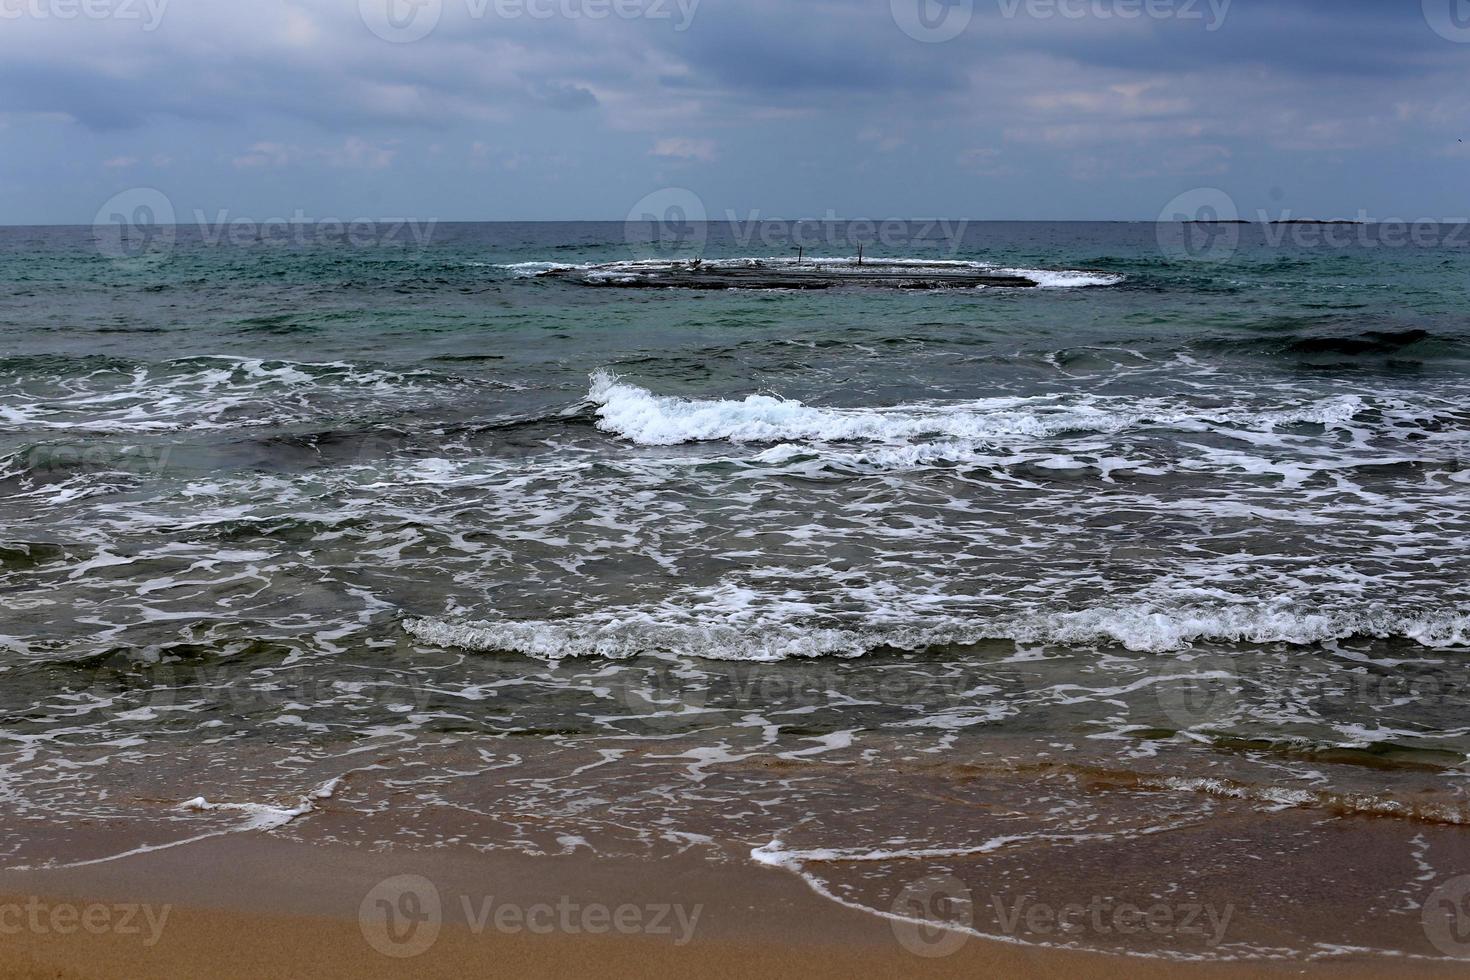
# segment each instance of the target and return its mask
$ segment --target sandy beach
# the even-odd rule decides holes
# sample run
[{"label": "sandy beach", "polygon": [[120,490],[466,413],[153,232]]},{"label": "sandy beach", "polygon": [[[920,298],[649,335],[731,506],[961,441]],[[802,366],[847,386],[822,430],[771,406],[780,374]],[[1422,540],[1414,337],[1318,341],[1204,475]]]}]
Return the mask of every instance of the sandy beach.
[{"label": "sandy beach", "polygon": [[[971,977],[984,975],[1221,978],[1273,976],[1423,977],[1463,975],[1464,969],[1447,964],[1337,957],[1314,962],[1192,963],[1090,954],[969,939],[940,956],[922,956],[906,948],[889,922],[823,901],[792,877],[755,868],[714,868],[693,860],[648,862],[438,852],[378,851],[295,843],[264,836],[229,836],[83,869],[0,874],[0,911],[0,929],[0,978],[222,977],[354,977],[505,975],[532,977],[677,975],[813,977],[880,976]],[[396,945],[361,910],[382,883],[408,875],[432,882],[440,901],[440,923]],[[654,911],[670,903],[683,910],[655,926]],[[620,934],[616,925],[619,907],[626,926],[638,920],[642,934]],[[465,920],[464,908],[495,909],[479,923]],[[86,928],[107,918],[115,928]],[[605,923],[594,914],[599,907],[611,912]]]},{"label": "sandy beach", "polygon": [[[952,748],[943,761],[923,752],[924,740],[783,736],[736,753],[734,739],[664,732],[649,739],[444,739],[361,751],[354,741],[306,756],[291,747],[189,746],[135,768],[110,767],[103,793],[66,822],[35,806],[0,818],[0,837],[15,842],[0,867],[0,922],[6,969],[16,976],[446,976],[504,968],[535,977],[589,969],[630,977],[651,966],[723,975],[966,975],[1000,969],[1011,975],[1223,976],[1275,974],[1454,975],[1459,942],[1448,907],[1470,859],[1456,813],[1419,792],[1417,811],[1380,817],[1376,797],[1310,797],[1266,807],[1265,785],[1183,782],[1163,767],[1152,774],[1025,758],[1028,744],[988,740],[983,753]],[[1085,805],[1091,829],[1047,826],[1049,813]],[[72,756],[90,772],[114,758],[102,749]]]}]

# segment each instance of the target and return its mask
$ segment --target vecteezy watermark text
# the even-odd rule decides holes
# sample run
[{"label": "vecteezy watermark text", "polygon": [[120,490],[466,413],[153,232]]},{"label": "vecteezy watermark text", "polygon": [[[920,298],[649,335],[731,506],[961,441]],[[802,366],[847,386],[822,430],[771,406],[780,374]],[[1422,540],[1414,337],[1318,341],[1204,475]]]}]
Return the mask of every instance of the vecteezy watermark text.
[{"label": "vecteezy watermark text", "polygon": [[[1201,902],[1134,902],[1095,894],[1086,900],[1051,904],[1030,895],[993,894],[981,901],[959,878],[943,873],[908,884],[893,901],[890,917],[894,935],[905,949],[924,958],[949,956],[964,946],[973,934],[995,930],[1014,939],[1041,942],[1057,939],[1099,938],[1104,940],[1146,935],[1184,945],[1219,946],[1225,939],[1236,908],[1232,905],[1221,907]],[[990,921],[982,928],[978,925],[982,916]]]},{"label": "vecteezy watermark text", "polygon": [[83,707],[89,704],[106,704],[111,712],[122,713],[124,720],[149,721],[157,711],[170,709],[186,698],[205,693],[213,702],[241,715],[277,708],[284,703],[331,705],[339,711],[397,715],[407,715],[425,710],[435,694],[431,685],[408,672],[367,681],[323,677],[320,672],[291,668],[263,676],[222,668],[166,661],[157,650],[146,649],[114,653],[78,672],[70,685],[53,695],[56,704]]},{"label": "vecteezy watermark text", "polygon": [[79,20],[104,21],[140,21],[143,30],[149,32],[156,31],[161,24],[170,0],[0,0],[0,20],[74,21]]},{"label": "vecteezy watermark text", "polygon": [[464,0],[471,17],[482,18],[489,16],[509,20],[524,18],[533,20],[570,19],[603,20],[613,18],[627,20],[673,20],[674,31],[684,32],[691,24],[702,0]]},{"label": "vecteezy watermark text", "polygon": [[969,223],[967,219],[840,218],[831,209],[821,218],[788,219],[765,217],[758,208],[742,214],[727,209],[723,218],[712,218],[700,196],[688,188],[670,187],[651,192],[633,205],[625,220],[625,240],[636,259],[692,258],[700,254],[713,236],[723,231],[722,240],[748,250],[756,246],[765,253],[785,252],[811,256],[831,255],[834,250],[844,256],[875,247],[896,250],[917,247],[927,256],[953,258],[962,248]]},{"label": "vecteezy watermark text", "polygon": [[671,22],[675,32],[688,31],[702,0],[358,0],[361,20],[374,35],[391,43],[411,43],[427,37],[438,27],[449,3],[461,8],[463,16],[474,22],[494,18],[505,21],[529,20],[543,22],[555,19],[601,21],[610,19],[664,21]]},{"label": "vecteezy watermark text", "polygon": [[[1002,19],[1130,21],[1142,20],[1173,21],[1202,24],[1207,32],[1217,32],[1225,23],[1233,0],[993,0]],[[939,43],[955,39],[970,29],[979,5],[976,0],[890,0],[890,10],[894,21],[907,36],[925,43]]]},{"label": "vecteezy watermark text", "polygon": [[50,901],[34,896],[23,902],[0,903],[0,936],[15,936],[20,934],[67,936],[83,934],[98,936],[105,935],[140,937],[143,947],[152,948],[160,941],[172,909],[171,905],[156,906],[142,903],[100,903],[82,904]]},{"label": "vecteezy watermark text", "polygon": [[165,472],[172,452],[172,446],[138,445],[117,445],[94,442],[57,442],[33,445],[20,453],[24,474],[30,480],[65,478],[82,472],[100,474],[113,473],[143,478],[157,478]]},{"label": "vecteezy watermark text", "polygon": [[205,246],[307,245],[370,247],[405,245],[423,247],[429,244],[438,225],[437,219],[311,217],[298,208],[289,216],[250,217],[232,214],[228,209],[217,210],[212,216],[199,208],[192,211],[193,226],[182,222],[168,196],[155,188],[139,187],[122,191],[103,203],[94,217],[92,233],[94,247],[104,257],[129,266],[153,265],[166,261],[193,227],[197,241]]},{"label": "vecteezy watermark text", "polygon": [[1202,23],[1207,32],[1220,30],[1228,16],[1233,0],[996,0],[1003,17],[1010,19],[1021,17],[1042,20],[1056,19],[1075,20],[1170,20]]},{"label": "vecteezy watermark text", "polygon": [[369,219],[309,218],[300,208],[290,217],[273,217],[262,219],[230,216],[228,210],[220,210],[212,217],[197,209],[193,213],[203,244],[211,245],[293,244],[297,245],[342,243],[357,247],[410,242],[421,247],[429,243],[437,225],[437,220],[420,221],[408,218]]},{"label": "vecteezy watermark text", "polygon": [[734,242],[744,248],[758,242],[765,249],[803,249],[809,251],[826,247],[850,249],[859,245],[898,248],[920,243],[932,246],[938,244],[950,257],[958,252],[969,224],[968,219],[841,219],[831,210],[822,218],[788,220],[784,219],[764,219],[757,209],[742,217],[731,211],[725,212]]},{"label": "vecteezy watermark text", "polygon": [[1156,224],[1158,244],[1168,258],[1207,262],[1225,262],[1234,257],[1244,244],[1267,248],[1340,249],[1461,248],[1470,247],[1470,217],[1417,218],[1377,217],[1360,208],[1353,218],[1335,219],[1304,218],[1287,209],[1273,214],[1261,208],[1247,219],[1228,193],[1218,188],[1196,188],[1174,197],[1161,211]]},{"label": "vecteezy watermark text", "polygon": [[677,657],[646,659],[618,670],[613,676],[569,677],[567,682],[594,691],[618,703],[625,712],[617,718],[646,728],[675,729],[721,714],[735,715],[758,709],[787,711],[827,707],[837,700],[936,710],[946,708],[972,709],[979,705],[1005,705],[1008,711],[1030,703],[1024,678],[1017,673],[981,665],[958,667],[938,673],[898,671],[845,671],[814,664],[778,669],[764,663],[712,662],[696,666]]},{"label": "vecteezy watermark text", "polygon": [[1031,936],[1039,939],[1087,934],[1101,937],[1149,934],[1158,937],[1183,937],[1199,941],[1211,949],[1223,943],[1234,913],[1234,905],[1226,905],[1222,910],[1208,903],[1135,903],[1094,895],[1085,903],[1069,903],[1057,906],[1038,901],[1029,896],[1009,897],[993,896],[992,905],[1003,934],[1015,937]]},{"label": "vecteezy watermark text", "polygon": [[578,901],[565,895],[552,902],[523,904],[498,899],[494,894],[460,894],[454,902],[446,902],[434,882],[419,875],[401,875],[381,881],[364,897],[359,910],[359,923],[364,940],[376,951],[390,957],[404,959],[423,955],[436,943],[446,922],[462,923],[474,937],[492,933],[507,935],[639,935],[671,940],[676,946],[684,946],[693,940],[704,906],[674,903],[616,904]]}]

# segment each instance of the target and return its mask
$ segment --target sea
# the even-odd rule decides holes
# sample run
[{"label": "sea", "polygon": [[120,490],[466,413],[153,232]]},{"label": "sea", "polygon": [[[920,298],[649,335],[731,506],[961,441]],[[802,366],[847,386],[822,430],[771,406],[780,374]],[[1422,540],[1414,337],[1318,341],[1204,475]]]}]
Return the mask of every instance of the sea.
[{"label": "sea", "polygon": [[[830,222],[757,229],[716,222],[648,236],[622,222],[278,227],[220,234],[196,228],[0,228],[0,868],[50,868],[116,861],[222,834],[272,834],[345,846],[692,857],[790,876],[931,954],[957,935],[1187,959],[1470,956],[1470,935],[1436,917],[1470,907],[1470,386],[1470,233],[1456,225],[1397,234],[1371,226]],[[698,259],[702,267],[854,266],[863,263],[1015,271],[1038,288],[642,289],[639,270]],[[1148,928],[1118,928],[1118,905],[1158,911]]]}]

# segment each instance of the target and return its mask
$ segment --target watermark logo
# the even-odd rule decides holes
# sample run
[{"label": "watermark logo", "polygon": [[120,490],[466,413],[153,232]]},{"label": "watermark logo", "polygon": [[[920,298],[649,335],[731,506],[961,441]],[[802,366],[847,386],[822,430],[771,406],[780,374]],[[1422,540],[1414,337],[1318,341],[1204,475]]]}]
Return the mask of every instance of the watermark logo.
[{"label": "watermark logo", "polygon": [[674,659],[656,658],[630,663],[620,662],[613,665],[614,677],[609,681],[614,696],[629,712],[642,728],[662,731],[687,729],[705,714],[712,678],[690,664]]},{"label": "watermark logo", "polygon": [[196,208],[193,215],[200,242],[207,246],[231,245],[236,247],[283,245],[296,247],[342,245],[358,248],[404,245],[425,247],[432,241],[437,225],[437,219],[419,220],[410,218],[354,219],[312,218],[299,208],[289,217],[277,216],[259,219],[243,216],[232,217],[227,209],[221,209],[211,216]]},{"label": "watermark logo", "polygon": [[641,199],[629,210],[625,223],[625,241],[636,258],[643,259],[665,259],[698,258],[708,240],[708,217],[703,200],[688,188],[672,187],[652,192]]},{"label": "watermark logo", "polygon": [[175,213],[171,200],[158,189],[145,187],[126,190],[113,196],[98,209],[92,225],[93,240],[99,253],[112,261],[129,266],[144,266],[166,261],[176,242]]},{"label": "watermark logo", "polygon": [[411,43],[426,38],[437,26],[443,14],[442,0],[359,0],[359,12],[363,22],[373,34],[385,41],[396,44]]},{"label": "watermark logo", "polygon": [[1233,257],[1240,246],[1239,213],[1233,198],[1223,190],[1216,188],[1197,188],[1179,195],[1164,206],[1157,220],[1156,233],[1159,246],[1165,255],[1176,260],[1211,262],[1224,262]]},{"label": "watermark logo", "polygon": [[1159,680],[1154,686],[1156,698],[1166,717],[1182,731],[1220,722],[1231,715],[1238,703],[1240,682],[1232,662],[1226,657],[1205,655],[1176,665],[1170,675]]},{"label": "watermark logo", "polygon": [[969,27],[974,15],[974,0],[890,0],[890,10],[895,23],[910,38],[923,43],[942,43],[958,37]]},{"label": "watermark logo", "polygon": [[192,226],[178,223],[174,207],[168,196],[153,188],[134,188],[115,195],[98,209],[92,228],[94,246],[100,255],[126,267],[147,267],[165,262],[183,241],[210,247],[230,246],[240,248],[257,246],[374,248],[379,247],[428,247],[437,230],[437,219],[391,218],[315,218],[298,208],[289,216],[274,216],[261,219],[234,215],[226,208],[211,214],[197,208],[192,211]]},{"label": "watermark logo", "polygon": [[742,216],[727,210],[725,217],[731,240],[745,252],[758,248],[767,254],[794,253],[798,256],[822,256],[831,252],[850,257],[865,249],[881,248],[901,252],[914,252],[952,260],[962,250],[969,223],[967,219],[841,219],[830,209],[825,217],[790,220],[763,217],[759,209]]},{"label": "watermark logo", "polygon": [[566,895],[552,901],[524,905],[500,900],[494,895],[459,894],[454,902],[445,903],[433,881],[418,875],[401,875],[382,881],[365,895],[359,910],[359,923],[364,938],[375,951],[399,960],[422,956],[434,946],[452,912],[472,936],[499,935],[636,935],[667,938],[680,948],[693,941],[704,907],[667,903],[610,905],[593,902],[579,902]]},{"label": "watermark logo", "polygon": [[1440,952],[1450,957],[1470,960],[1470,874],[1450,879],[1436,888],[1425,902],[1421,911],[1421,920],[1425,935]]},{"label": "watermark logo", "polygon": [[892,903],[891,910],[894,916],[891,923],[895,938],[907,951],[924,958],[941,958],[954,954],[969,941],[974,922],[974,909],[970,890],[954,875],[935,875],[910,884],[904,888]]},{"label": "watermark logo", "polygon": [[1343,249],[1465,248],[1470,245],[1470,219],[1465,216],[1419,218],[1411,220],[1400,217],[1375,217],[1360,208],[1353,218],[1298,217],[1289,209],[1272,212],[1258,208],[1248,220],[1241,214],[1229,194],[1217,188],[1197,188],[1176,197],[1162,209],[1156,223],[1157,242],[1163,255],[1173,260],[1222,263],[1231,260],[1240,249],[1245,229],[1250,228],[1252,248]]},{"label": "watermark logo", "polygon": [[175,666],[156,647],[134,650],[116,650],[92,665],[85,673],[78,675],[79,686],[59,690],[48,703],[51,708],[73,717],[84,717],[97,712],[107,712],[116,721],[146,724],[157,721],[161,712],[167,712],[178,703],[181,678]]},{"label": "watermark logo", "polygon": [[1458,43],[1470,43],[1470,0],[1423,0],[1423,11],[1426,21],[1434,32],[1447,40]]},{"label": "watermark logo", "polygon": [[386,956],[399,959],[413,958],[424,954],[437,942],[443,923],[443,908],[439,891],[429,879],[416,875],[400,875],[382,881],[365,896],[359,908],[359,924],[363,937],[374,950]]}]

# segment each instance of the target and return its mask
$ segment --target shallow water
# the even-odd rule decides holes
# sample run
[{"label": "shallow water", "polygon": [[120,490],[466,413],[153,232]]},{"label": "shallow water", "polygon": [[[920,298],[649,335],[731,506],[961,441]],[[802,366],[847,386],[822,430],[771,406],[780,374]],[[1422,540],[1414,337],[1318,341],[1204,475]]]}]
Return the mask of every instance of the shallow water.
[{"label": "shallow water", "polygon": [[[1032,270],[1045,289],[714,292],[593,288],[534,276],[549,267],[647,258],[620,225],[445,225],[426,243],[210,243],[184,230],[160,248],[109,258],[83,229],[10,229],[0,234],[0,561],[1,793],[12,813],[0,845],[12,865],[107,857],[44,842],[102,816],[154,846],[202,832],[306,826],[314,792],[353,772],[332,799],[376,819],[366,837],[444,844],[524,809],[556,817],[551,841],[479,829],[484,845],[553,849],[560,836],[650,851],[703,836],[712,853],[805,873],[836,899],[889,911],[895,886],[991,852],[1000,837],[1101,833],[1098,855],[1174,832],[1213,835],[1234,819],[1301,820],[1303,847],[1370,820],[1385,855],[1359,913],[1391,903],[1405,929],[1375,928],[1366,948],[1433,955],[1415,918],[1433,887],[1463,872],[1470,632],[1470,404],[1469,247],[1450,235],[1430,247],[1280,243],[1251,228],[1229,262],[1182,258],[1152,225],[972,224],[959,246],[911,241],[887,256]],[[1316,922],[1233,943],[1228,955],[1310,955],[1352,944]],[[710,226],[705,261],[788,256]],[[851,877],[817,870],[876,849],[892,856]],[[1201,871],[1177,865],[1148,887],[1188,891]],[[627,758],[678,745],[652,782]],[[750,767],[781,758],[814,770],[790,781]],[[820,767],[876,772],[878,795]],[[359,771],[379,751],[394,757],[392,778]],[[1222,947],[1164,943],[1163,953],[1225,955]],[[247,810],[183,806],[200,795]],[[420,768],[410,760],[439,752],[455,762]],[[1118,935],[1065,938],[1114,949]]]}]

